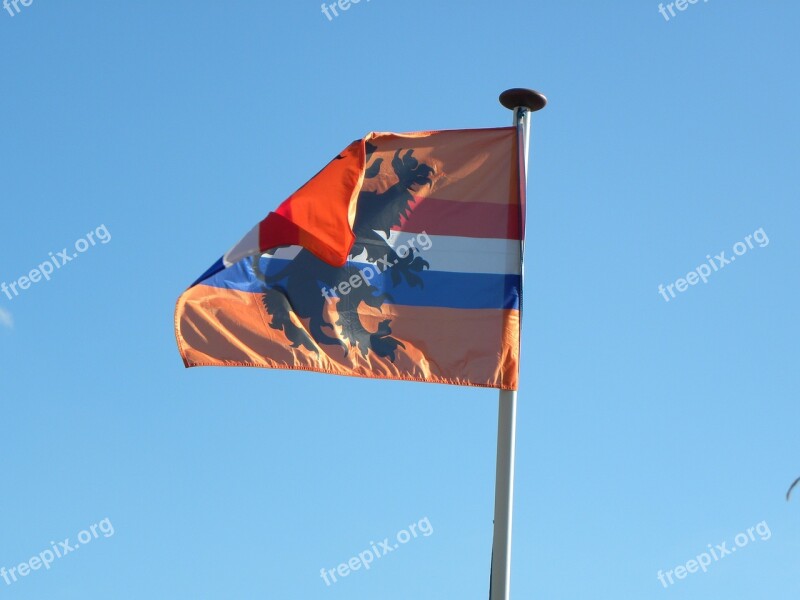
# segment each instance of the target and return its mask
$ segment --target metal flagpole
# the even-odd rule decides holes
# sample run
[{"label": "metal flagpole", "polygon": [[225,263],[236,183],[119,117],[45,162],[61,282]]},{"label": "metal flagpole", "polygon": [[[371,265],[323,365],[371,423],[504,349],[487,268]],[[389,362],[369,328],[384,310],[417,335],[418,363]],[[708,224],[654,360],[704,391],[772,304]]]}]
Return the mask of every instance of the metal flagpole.
[{"label": "metal flagpole", "polygon": [[[496,475],[494,527],[490,592],[490,600],[510,600],[510,590],[513,498],[515,448],[517,392],[508,390],[500,390],[499,395],[498,429]],[[530,114],[543,108],[547,101],[544,95],[529,89],[514,88],[500,94],[500,101],[503,106],[513,111],[513,123],[517,128],[522,144],[524,171],[523,185],[527,188],[530,121]],[[522,246],[520,252],[520,260],[522,263]]]}]

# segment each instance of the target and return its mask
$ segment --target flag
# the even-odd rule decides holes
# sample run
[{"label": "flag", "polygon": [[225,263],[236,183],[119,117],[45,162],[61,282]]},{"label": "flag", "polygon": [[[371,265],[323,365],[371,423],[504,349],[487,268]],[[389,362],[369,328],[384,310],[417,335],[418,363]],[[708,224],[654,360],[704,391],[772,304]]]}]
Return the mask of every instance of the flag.
[{"label": "flag", "polygon": [[265,218],[178,298],[175,320],[177,345],[186,366],[242,366],[304,370],[343,375],[516,389],[519,357],[524,196],[522,154],[517,127],[407,133],[373,133],[347,147],[313,178]]}]

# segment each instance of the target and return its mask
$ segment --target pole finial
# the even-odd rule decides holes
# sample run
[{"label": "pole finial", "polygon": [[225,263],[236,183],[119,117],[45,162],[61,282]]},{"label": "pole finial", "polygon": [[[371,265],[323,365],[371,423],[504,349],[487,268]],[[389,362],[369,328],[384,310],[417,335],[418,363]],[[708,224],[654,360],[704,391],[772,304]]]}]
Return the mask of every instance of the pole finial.
[{"label": "pole finial", "polygon": [[546,106],[547,100],[545,96],[539,92],[531,89],[521,88],[513,88],[507,90],[500,94],[499,101],[505,107],[511,110],[518,108],[523,107],[532,112],[540,110]]}]

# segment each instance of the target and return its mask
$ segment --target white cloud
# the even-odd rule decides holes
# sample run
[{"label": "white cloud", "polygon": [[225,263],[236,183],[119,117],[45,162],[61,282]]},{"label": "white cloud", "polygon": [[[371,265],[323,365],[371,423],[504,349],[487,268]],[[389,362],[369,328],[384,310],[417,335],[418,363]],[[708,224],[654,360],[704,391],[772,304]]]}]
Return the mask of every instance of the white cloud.
[{"label": "white cloud", "polygon": [[13,318],[10,312],[0,307],[0,326],[4,326],[12,330],[14,325]]}]

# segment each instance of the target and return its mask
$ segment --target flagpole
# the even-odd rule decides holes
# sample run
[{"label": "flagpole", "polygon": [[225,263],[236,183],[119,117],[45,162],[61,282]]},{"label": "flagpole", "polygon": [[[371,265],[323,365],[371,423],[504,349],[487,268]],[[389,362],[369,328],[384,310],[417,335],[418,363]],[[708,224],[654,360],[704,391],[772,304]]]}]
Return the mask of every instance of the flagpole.
[{"label": "flagpole", "polygon": [[[500,390],[499,397],[494,527],[490,591],[490,600],[509,600],[510,594],[512,527],[516,426],[517,391],[510,390]],[[524,209],[524,199],[527,186],[530,122],[530,114],[543,108],[547,101],[544,95],[529,89],[515,88],[503,92],[500,96],[500,101],[503,106],[513,111],[513,125],[517,127],[523,155],[524,172],[521,176],[522,187],[521,210]],[[522,246],[520,252],[520,266],[522,262]],[[524,214],[519,215],[524,220]]]}]

